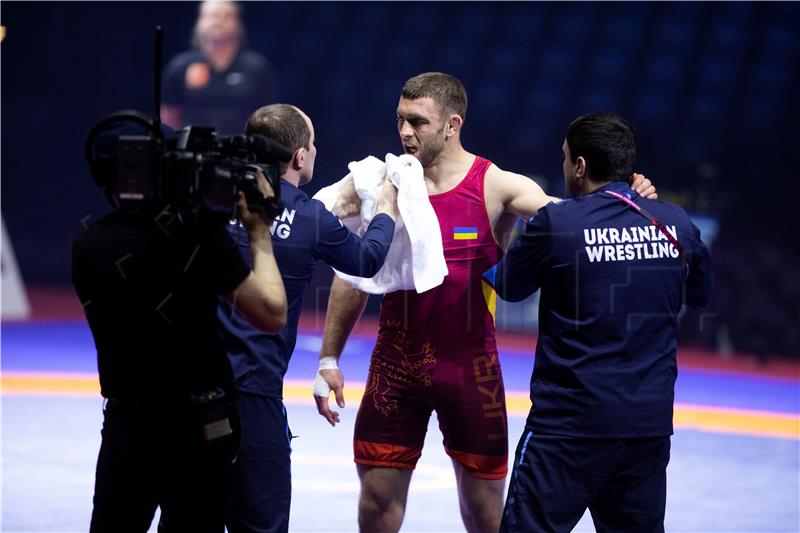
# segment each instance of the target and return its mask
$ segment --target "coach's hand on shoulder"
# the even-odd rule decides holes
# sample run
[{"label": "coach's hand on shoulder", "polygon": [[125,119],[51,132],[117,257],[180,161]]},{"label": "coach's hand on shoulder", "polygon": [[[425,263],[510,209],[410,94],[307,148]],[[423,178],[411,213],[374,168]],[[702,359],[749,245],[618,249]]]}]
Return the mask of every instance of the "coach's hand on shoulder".
[{"label": "coach's hand on shoulder", "polygon": [[649,179],[642,174],[634,173],[631,179],[631,186],[641,197],[653,200],[657,199],[658,195],[655,187]]}]

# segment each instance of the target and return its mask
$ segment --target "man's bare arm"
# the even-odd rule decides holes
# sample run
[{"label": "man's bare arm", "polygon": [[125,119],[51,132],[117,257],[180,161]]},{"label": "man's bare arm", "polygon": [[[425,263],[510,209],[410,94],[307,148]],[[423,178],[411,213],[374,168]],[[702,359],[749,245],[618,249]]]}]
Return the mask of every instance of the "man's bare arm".
[{"label": "man's bare arm", "polygon": [[253,269],[246,279],[231,293],[226,296],[252,325],[269,334],[277,334],[285,325],[287,321],[287,299],[281,277],[273,255],[270,237],[267,229],[266,236],[255,237],[251,235],[250,244],[252,255]]},{"label": "man's bare arm", "polygon": [[[490,219],[494,236],[501,248],[505,250],[509,245],[513,229],[519,217],[526,221],[548,203],[559,201],[559,198],[547,195],[535,181],[523,175],[502,170],[493,164],[487,172],[485,186],[485,197],[488,215]],[[640,174],[633,174],[632,179],[632,186],[640,195],[652,199],[658,198],[654,188],[649,180]]]},{"label": "man's bare arm", "polygon": [[501,170],[493,164],[487,172],[485,180],[485,202],[493,233],[497,243],[504,250],[508,247],[513,228],[519,218],[528,219],[540,209],[549,203],[559,199],[547,195],[538,184],[526,176]]},{"label": "man's bare arm", "polygon": [[[547,195],[535,181],[523,175],[502,170],[495,166],[492,166],[486,176],[487,180],[487,191],[486,195],[491,207],[494,202],[500,209],[497,216],[505,212],[510,213],[524,219],[528,219],[548,203],[561,200],[559,198]],[[646,198],[653,199],[657,198],[656,190],[649,179],[639,173],[634,173],[631,178],[631,186],[637,193]]]},{"label": "man's bare arm", "polygon": [[329,356],[340,357],[349,336],[364,310],[368,297],[366,293],[350,286],[337,277],[333,278],[326,315],[326,319],[321,351],[322,356]]},{"label": "man's bare arm", "polygon": [[321,364],[317,381],[321,380],[325,383],[315,383],[314,397],[320,414],[333,426],[339,422],[339,413],[330,409],[328,395],[324,391],[325,384],[334,392],[338,406],[343,408],[345,404],[343,392],[344,381],[342,372],[338,367],[325,369],[331,362],[330,358],[339,359],[349,336],[363,312],[368,298],[367,294],[348,285],[337,277],[334,277],[330,293],[322,344],[320,355]]},{"label": "man's bare arm", "polygon": [[559,201],[559,198],[547,195],[541,187],[533,180],[523,175],[501,170],[495,167],[498,172],[495,180],[499,186],[502,197],[502,203],[505,211],[524,219],[528,219],[544,206],[551,202]]}]

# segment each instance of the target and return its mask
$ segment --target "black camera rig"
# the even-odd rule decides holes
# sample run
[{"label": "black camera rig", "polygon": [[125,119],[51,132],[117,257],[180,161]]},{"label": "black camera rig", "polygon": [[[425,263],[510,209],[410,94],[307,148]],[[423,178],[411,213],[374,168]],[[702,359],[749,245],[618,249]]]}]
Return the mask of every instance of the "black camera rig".
[{"label": "black camera rig", "polygon": [[[292,154],[288,148],[262,135],[218,136],[214,127],[187,125],[178,134],[160,124],[160,99],[162,31],[157,26],[155,37],[155,110],[152,118],[136,110],[126,110],[108,115],[92,128],[85,143],[85,154],[94,181],[103,191],[114,208],[150,214],[155,217],[174,216],[185,222],[203,216],[228,220],[234,217],[239,192],[244,193],[250,211],[264,211],[270,220],[282,212],[280,200],[280,181],[277,169],[278,162],[290,161]],[[256,174],[261,171],[274,192],[274,197],[266,198],[258,188]]]}]

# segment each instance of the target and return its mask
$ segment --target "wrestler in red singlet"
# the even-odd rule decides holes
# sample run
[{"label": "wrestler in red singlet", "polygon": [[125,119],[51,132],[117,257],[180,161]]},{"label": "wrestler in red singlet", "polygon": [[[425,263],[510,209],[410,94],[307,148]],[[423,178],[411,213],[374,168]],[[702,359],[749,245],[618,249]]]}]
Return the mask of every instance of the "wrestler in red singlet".
[{"label": "wrestler in red singlet", "polygon": [[356,419],[354,447],[356,463],[385,467],[414,468],[421,453],[431,411],[436,410],[447,454],[476,476],[489,479],[503,479],[507,471],[507,428],[504,391],[497,355],[494,319],[495,293],[480,276],[502,258],[503,253],[493,237],[484,200],[484,178],[491,161],[477,157],[463,180],[453,190],[428,197],[439,219],[448,274],[442,285],[421,294],[411,291],[399,291],[385,295],[381,306],[379,335],[372,357],[366,390]]}]

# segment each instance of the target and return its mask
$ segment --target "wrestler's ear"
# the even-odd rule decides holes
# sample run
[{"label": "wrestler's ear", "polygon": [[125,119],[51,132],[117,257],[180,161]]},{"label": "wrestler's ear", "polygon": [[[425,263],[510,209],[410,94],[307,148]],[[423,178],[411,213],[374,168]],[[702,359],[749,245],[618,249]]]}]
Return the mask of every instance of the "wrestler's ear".
[{"label": "wrestler's ear", "polygon": [[451,114],[448,118],[445,130],[446,136],[448,138],[457,135],[460,131],[463,124],[463,119],[460,115],[456,114]]}]

